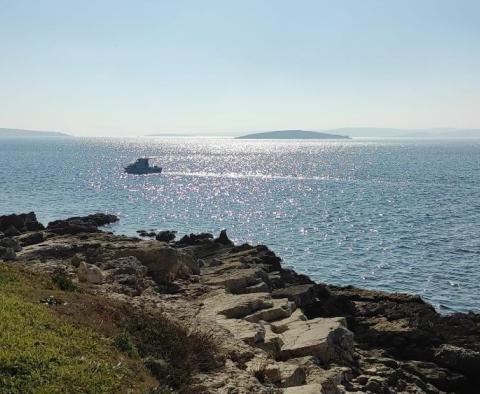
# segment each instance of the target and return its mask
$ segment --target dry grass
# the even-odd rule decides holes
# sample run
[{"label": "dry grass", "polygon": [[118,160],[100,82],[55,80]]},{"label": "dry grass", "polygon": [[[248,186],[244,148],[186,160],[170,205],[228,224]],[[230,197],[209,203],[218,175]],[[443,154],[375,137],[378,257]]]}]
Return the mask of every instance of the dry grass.
[{"label": "dry grass", "polygon": [[[176,392],[187,392],[192,377],[195,373],[212,371],[225,363],[217,339],[211,332],[175,321],[159,313],[135,310],[128,304],[112,301],[86,292],[79,288],[72,289],[62,276],[53,278],[22,271],[0,263],[0,291],[10,294],[14,293],[19,302],[34,304],[34,311],[43,310],[59,322],[73,329],[92,333],[97,338],[104,338],[112,352],[112,361],[119,353],[137,367],[136,379],[131,379],[134,385],[145,387],[157,386],[155,393],[168,394]],[[38,301],[53,296],[59,303],[51,306],[40,305]],[[126,390],[127,385],[123,383],[110,392]],[[146,376],[144,364],[148,370],[153,376]],[[90,350],[85,346],[80,353]]]}]

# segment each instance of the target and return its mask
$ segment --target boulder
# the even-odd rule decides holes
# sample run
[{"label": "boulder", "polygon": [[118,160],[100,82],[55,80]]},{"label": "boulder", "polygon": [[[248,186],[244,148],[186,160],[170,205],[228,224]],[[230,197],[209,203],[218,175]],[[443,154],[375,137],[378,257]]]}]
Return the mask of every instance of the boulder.
[{"label": "boulder", "polygon": [[262,282],[262,278],[265,274],[263,270],[256,268],[250,268],[248,269],[239,269],[229,270],[221,274],[216,275],[206,280],[206,283],[210,285],[215,286],[221,285],[227,288],[231,292],[236,294],[241,293],[247,292],[245,289],[250,286],[256,285]]},{"label": "boulder", "polygon": [[229,246],[233,245],[233,242],[228,238],[226,230],[225,229],[220,232],[219,237],[214,240],[214,242],[224,245]]},{"label": "boulder", "polygon": [[14,226],[10,226],[4,231],[4,235],[7,237],[12,237],[20,235],[22,233]]},{"label": "boulder", "polygon": [[210,296],[204,300],[204,308],[205,313],[216,315],[222,315],[229,319],[240,319],[257,311],[257,310],[269,308],[273,306],[273,302],[268,293],[258,293],[234,295],[229,293],[226,293],[225,290],[218,290],[218,293]]},{"label": "boulder", "polygon": [[44,236],[42,232],[32,232],[34,233],[30,233],[24,234],[22,235],[17,238],[18,242],[23,246],[27,246],[37,244],[43,242],[44,238]]},{"label": "boulder", "polygon": [[164,242],[169,242],[174,240],[176,236],[176,231],[164,230],[166,231],[160,231],[156,234],[155,238],[157,241]]},{"label": "boulder", "polygon": [[191,275],[199,275],[200,269],[197,259],[190,253],[186,251],[180,250],[154,242],[147,244],[141,244],[136,247],[128,248],[120,250],[116,253],[116,258],[123,257],[134,256],[146,267],[150,276],[158,283],[172,282],[177,277],[188,277]]},{"label": "boulder", "polygon": [[73,217],[62,220],[58,220],[48,223],[47,230],[56,234],[68,234],[91,233],[100,231],[97,227],[118,221],[119,220],[118,216],[99,213],[95,214],[82,217]]},{"label": "boulder", "polygon": [[296,305],[301,308],[305,306],[314,302],[316,297],[315,296],[315,289],[313,284],[303,284],[301,285],[296,285],[284,288],[274,290],[272,293],[272,298],[287,298],[291,301],[295,302]]},{"label": "boulder", "polygon": [[257,322],[262,321],[269,322],[286,318],[292,314],[295,309],[295,303],[290,302],[286,299],[273,299],[273,306],[269,308],[259,310],[249,315],[244,317],[245,320],[252,322]]},{"label": "boulder", "polygon": [[44,226],[38,222],[36,216],[34,212],[23,214],[16,214],[0,216],[0,231],[5,232],[8,228],[13,227],[20,232],[33,231],[43,230]]},{"label": "boulder", "polygon": [[302,385],[306,383],[306,374],[305,369],[298,365],[293,363],[283,362],[275,362],[267,365],[264,372],[269,381],[279,384],[282,387],[289,387],[298,386]]},{"label": "boulder", "polygon": [[101,265],[106,277],[106,281],[114,284],[112,291],[114,291],[132,296],[137,296],[141,294],[146,287],[145,280],[145,276],[147,272],[147,268],[136,258],[132,256],[129,256],[106,262]]},{"label": "boulder", "polygon": [[104,282],[104,274],[97,266],[83,262],[82,261],[79,265],[77,272],[77,275],[80,282],[87,282],[93,284],[100,284]]},{"label": "boulder", "polygon": [[255,323],[248,322],[242,319],[229,319],[222,317],[216,320],[220,325],[226,329],[236,338],[242,341],[251,346],[253,346],[264,341],[265,337],[265,329],[263,325]]},{"label": "boulder", "polygon": [[308,319],[307,318],[300,309],[296,309],[289,317],[276,321],[270,323],[273,331],[278,334],[280,334],[288,330],[289,329],[289,325],[295,322],[300,321],[305,321]]},{"label": "boulder", "polygon": [[313,384],[309,384],[300,386],[286,388],[283,392],[285,393],[283,394],[323,394],[324,392],[321,385],[316,383],[311,383]]},{"label": "boulder", "polygon": [[276,359],[280,352],[281,347],[283,346],[283,342],[281,337],[273,331],[270,325],[261,322],[264,328],[265,334],[262,342],[256,344],[256,347],[260,348],[267,352],[270,356]]},{"label": "boulder", "polygon": [[16,254],[14,250],[14,249],[6,247],[0,246],[0,259],[2,259],[6,261],[9,260],[13,260],[16,258]]},{"label": "boulder", "polygon": [[258,283],[250,286],[245,287],[243,290],[244,293],[257,293],[261,292],[261,293],[265,292],[269,292],[269,288],[267,284],[264,282],[262,281]]},{"label": "boulder", "polygon": [[444,367],[450,368],[469,375],[474,375],[478,376],[480,373],[480,352],[453,345],[443,344],[435,350],[433,360]]},{"label": "boulder", "polygon": [[191,233],[190,235],[186,235],[180,239],[177,243],[179,246],[188,245],[199,245],[210,242],[213,240],[213,235],[209,233],[203,233],[197,234]]},{"label": "boulder", "polygon": [[284,343],[281,349],[280,356],[284,360],[289,358],[300,357],[311,355],[317,357],[322,363],[337,362],[342,363],[347,362],[351,362],[353,353],[353,333],[346,328],[345,318],[317,318],[312,320],[302,321],[296,321],[288,325],[288,330],[280,335]]},{"label": "boulder", "polygon": [[22,249],[22,247],[18,241],[12,238],[8,238],[8,237],[0,240],[0,246],[7,248],[11,248],[12,249],[16,252],[20,252]]}]

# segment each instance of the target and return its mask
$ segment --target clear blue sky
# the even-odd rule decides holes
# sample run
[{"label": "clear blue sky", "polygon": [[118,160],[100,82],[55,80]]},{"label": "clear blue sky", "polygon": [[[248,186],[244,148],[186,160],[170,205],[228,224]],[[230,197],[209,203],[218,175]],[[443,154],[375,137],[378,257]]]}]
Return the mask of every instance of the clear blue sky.
[{"label": "clear blue sky", "polygon": [[480,127],[480,0],[352,0],[310,1],[254,0],[142,1],[0,0],[0,127],[67,131],[81,135],[136,135],[153,132],[229,132],[295,128],[312,129],[358,126],[417,128],[428,127]]}]

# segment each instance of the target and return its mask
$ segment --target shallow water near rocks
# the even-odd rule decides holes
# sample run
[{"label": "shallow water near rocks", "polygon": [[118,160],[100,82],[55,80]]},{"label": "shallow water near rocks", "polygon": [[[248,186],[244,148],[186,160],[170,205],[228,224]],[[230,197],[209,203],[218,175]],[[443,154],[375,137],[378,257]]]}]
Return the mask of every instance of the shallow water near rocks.
[{"label": "shallow water near rocks", "polygon": [[[235,242],[265,243],[284,259],[284,263],[318,281],[342,285],[350,284],[367,288],[418,294],[435,305],[442,312],[480,310],[480,149],[480,141],[364,140],[334,141],[253,141],[218,138],[165,138],[109,139],[66,138],[62,139],[0,139],[0,214],[35,210],[41,222],[99,211],[119,214],[122,221],[111,227],[112,231],[134,235],[137,229],[175,229],[182,233],[227,230]],[[161,175],[139,176],[124,174],[123,166],[141,156],[158,156],[157,162],[165,169]]]}]

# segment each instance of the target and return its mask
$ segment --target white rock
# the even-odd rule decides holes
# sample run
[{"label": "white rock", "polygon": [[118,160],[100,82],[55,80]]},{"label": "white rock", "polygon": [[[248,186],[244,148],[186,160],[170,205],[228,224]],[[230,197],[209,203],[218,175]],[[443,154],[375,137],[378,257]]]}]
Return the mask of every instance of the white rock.
[{"label": "white rock", "polygon": [[280,352],[280,357],[283,359],[312,355],[318,358],[322,363],[349,361],[352,359],[353,347],[353,334],[345,327],[346,323],[344,318],[317,318],[312,320],[302,321],[296,321],[288,325],[288,330],[281,334],[283,345]]},{"label": "white rock", "polygon": [[82,282],[86,282],[94,284],[99,284],[103,283],[104,279],[104,275],[102,271],[98,267],[94,265],[88,264],[82,261],[79,265],[77,273],[78,278]]}]

